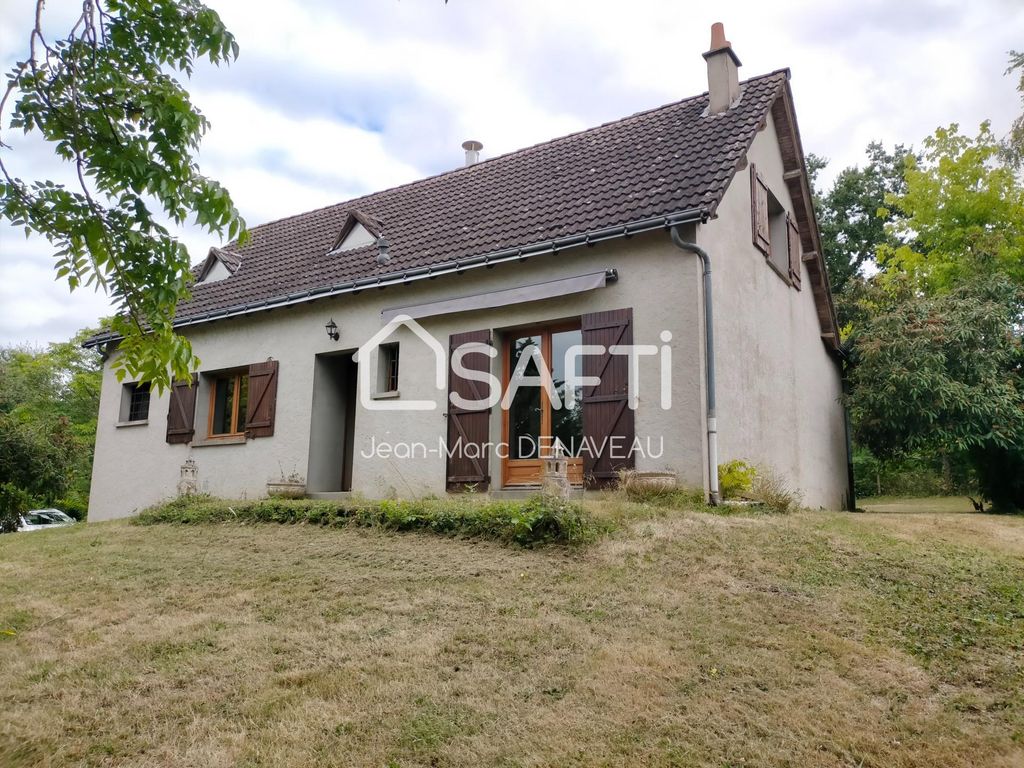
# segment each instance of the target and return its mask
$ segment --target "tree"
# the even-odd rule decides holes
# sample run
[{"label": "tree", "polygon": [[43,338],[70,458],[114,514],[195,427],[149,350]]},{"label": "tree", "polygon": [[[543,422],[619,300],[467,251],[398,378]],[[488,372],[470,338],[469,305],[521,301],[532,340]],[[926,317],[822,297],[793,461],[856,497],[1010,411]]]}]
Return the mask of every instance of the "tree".
[{"label": "tree", "polygon": [[0,482],[42,503],[58,503],[75,516],[84,516],[87,506],[97,419],[101,373],[100,355],[94,350],[84,350],[80,343],[94,331],[85,329],[70,341],[51,345],[47,350],[13,347],[0,349]]},{"label": "tree", "polygon": [[887,194],[904,194],[906,190],[904,171],[908,158],[914,157],[912,150],[901,144],[888,153],[880,142],[871,142],[865,151],[869,161],[863,166],[850,166],[841,171],[828,191],[821,190],[816,180],[828,161],[812,154],[807,159],[822,242],[822,247],[841,327],[847,327],[857,316],[856,296],[861,293],[864,268],[875,260],[877,250],[888,238],[881,212],[884,208]]},{"label": "tree", "polygon": [[823,247],[832,288],[835,293],[841,293],[849,280],[861,273],[865,266],[874,261],[878,246],[886,241],[885,221],[879,214],[884,208],[887,194],[904,194],[906,187],[904,171],[908,159],[914,156],[912,151],[903,145],[897,145],[888,153],[880,142],[871,142],[866,149],[868,163],[864,166],[850,166],[841,171],[828,192],[818,194],[816,200]]},{"label": "tree", "polygon": [[189,342],[172,331],[175,305],[188,296],[191,263],[186,249],[158,219],[162,215],[179,226],[191,216],[209,232],[246,239],[244,224],[224,187],[201,174],[192,156],[209,124],[172,73],[190,75],[197,60],[204,57],[216,64],[237,58],[238,46],[216,13],[196,0],[84,0],[81,14],[65,37],[51,41],[43,31],[43,0],[37,0],[27,57],[13,68],[0,110],[12,99],[10,128],[40,135],[70,167],[75,180],[70,186],[47,179],[25,181],[13,175],[7,164],[12,148],[0,141],[0,214],[14,224],[46,237],[53,246],[57,277],[66,279],[71,290],[87,285],[108,291],[119,308],[110,329],[123,337],[116,373],[151,380],[158,389],[168,386],[173,376],[185,378],[196,365]]},{"label": "tree", "polygon": [[[1004,155],[1010,165],[1019,169],[1024,163],[1024,112],[1016,118],[1002,147]],[[1019,71],[1019,77],[1017,89],[1021,95],[1022,103],[1024,103],[1024,53],[1016,51],[1009,51],[1009,67],[1004,74],[1011,75]]]},{"label": "tree", "polygon": [[857,441],[882,458],[901,458],[916,452],[949,456],[973,467],[983,494],[1003,509],[1024,509],[1024,356],[1021,333],[1024,323],[1024,296],[1019,287],[1002,274],[977,276],[933,297],[916,291],[912,278],[889,282],[888,290],[874,293],[878,305],[865,326],[856,330],[853,339],[851,414]]},{"label": "tree", "polygon": [[1001,162],[1000,146],[986,121],[975,138],[961,135],[957,125],[939,129],[924,142],[923,159],[908,159],[905,191],[889,193],[885,200],[893,214],[885,228],[895,242],[883,243],[878,250],[881,266],[898,279],[908,278],[916,289],[929,293],[944,292],[977,274],[1004,274],[1020,285],[1024,285],[1024,188],[1009,165]]}]

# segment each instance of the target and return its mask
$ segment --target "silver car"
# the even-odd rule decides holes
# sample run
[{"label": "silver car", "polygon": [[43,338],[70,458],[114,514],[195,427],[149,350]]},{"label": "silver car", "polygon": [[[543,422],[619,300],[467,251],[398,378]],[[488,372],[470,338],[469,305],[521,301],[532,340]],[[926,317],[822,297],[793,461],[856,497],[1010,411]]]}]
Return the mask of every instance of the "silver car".
[{"label": "silver car", "polygon": [[73,525],[76,521],[58,508],[48,508],[29,511],[23,514],[20,519],[19,532],[30,531]]}]

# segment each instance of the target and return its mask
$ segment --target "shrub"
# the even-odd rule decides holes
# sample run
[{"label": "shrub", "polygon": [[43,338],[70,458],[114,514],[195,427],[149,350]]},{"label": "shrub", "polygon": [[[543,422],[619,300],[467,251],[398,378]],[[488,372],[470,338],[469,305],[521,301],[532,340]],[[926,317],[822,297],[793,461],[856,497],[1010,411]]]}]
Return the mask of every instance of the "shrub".
[{"label": "shrub", "polygon": [[549,496],[536,496],[526,500],[492,501],[466,498],[407,500],[379,500],[349,499],[338,501],[275,498],[249,501],[224,500],[205,495],[193,495],[172,500],[146,509],[134,521],[143,525],[162,523],[187,524],[206,524],[235,521],[245,523],[301,523],[338,527],[351,525],[401,531],[424,531],[442,535],[488,538],[526,546],[545,544],[577,545],[593,539],[602,528],[576,503]]},{"label": "shrub", "polygon": [[654,480],[634,470],[621,470],[619,474],[617,488],[629,501],[664,506],[681,506],[685,507],[700,506],[706,503],[703,490],[686,488],[681,486],[668,484]]},{"label": "shrub", "polygon": [[66,496],[56,501],[54,505],[79,522],[86,520],[88,509],[88,497],[82,495],[73,489]]},{"label": "shrub", "polygon": [[36,506],[35,499],[27,492],[12,483],[0,483],[0,533],[8,533],[17,531],[20,524],[20,515]]},{"label": "shrub", "polygon": [[743,460],[734,460],[718,466],[719,488],[722,498],[727,499],[737,498],[749,495],[754,480],[757,475],[757,469]]},{"label": "shrub", "polygon": [[779,514],[788,514],[799,509],[803,500],[798,491],[790,487],[784,477],[771,468],[758,470],[752,482],[750,496],[753,500],[762,503],[767,511]]}]

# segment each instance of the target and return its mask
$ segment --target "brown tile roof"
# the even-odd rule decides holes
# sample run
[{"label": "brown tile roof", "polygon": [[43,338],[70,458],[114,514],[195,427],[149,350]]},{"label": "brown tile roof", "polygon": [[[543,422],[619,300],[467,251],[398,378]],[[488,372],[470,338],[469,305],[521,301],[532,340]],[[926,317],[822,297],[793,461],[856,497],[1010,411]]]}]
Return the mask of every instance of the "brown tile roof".
[{"label": "brown tile roof", "polygon": [[[220,251],[241,261],[230,278],[192,287],[192,299],[178,307],[175,323],[183,325],[351,290],[355,284],[399,281],[405,276],[491,254],[538,250],[582,240],[584,235],[639,222],[664,226],[666,218],[687,214],[689,221],[712,215],[754,137],[788,81],[788,69],[745,80],[739,103],[724,114],[706,116],[707,93],[452,171],[342,203],[252,227],[250,242],[243,247],[231,242]],[[390,246],[391,262],[380,266],[374,245],[331,254],[343,225],[364,217],[380,223]]]}]

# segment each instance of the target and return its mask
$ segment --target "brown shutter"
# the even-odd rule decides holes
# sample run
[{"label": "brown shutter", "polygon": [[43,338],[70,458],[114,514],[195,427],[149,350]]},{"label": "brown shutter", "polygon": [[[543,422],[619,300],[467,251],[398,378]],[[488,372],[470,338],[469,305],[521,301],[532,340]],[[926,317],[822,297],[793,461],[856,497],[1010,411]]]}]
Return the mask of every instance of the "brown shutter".
[{"label": "brown shutter", "polygon": [[789,259],[789,276],[795,288],[800,289],[801,285],[801,255],[802,251],[801,246],[799,229],[793,217],[787,214],[788,247]]},{"label": "brown shutter", "polygon": [[[610,485],[614,483],[620,470],[631,469],[636,465],[632,450],[635,434],[634,413],[628,406],[628,387],[629,365],[627,356],[606,354],[583,356],[583,376],[600,378],[600,384],[583,388],[584,473],[585,483],[590,487]],[[632,308],[582,315],[582,344],[587,345],[601,345],[607,349],[616,345],[629,345],[633,343],[632,324]]]},{"label": "brown shutter", "polygon": [[278,361],[269,360],[265,362],[250,365],[249,369],[248,398],[245,429],[247,437],[254,438],[273,436],[274,432],[277,393]]},{"label": "brown shutter", "polygon": [[191,441],[194,435],[194,421],[198,376],[193,374],[191,380],[175,380],[171,385],[169,409],[167,419],[166,442],[172,444],[187,443]]},{"label": "brown shutter", "polygon": [[[490,408],[467,409],[456,407],[448,397],[447,404],[447,440],[448,454],[446,470],[447,486],[449,491],[459,491],[469,484],[476,485],[478,490],[486,490],[489,484],[489,458],[487,448],[489,436]],[[491,344],[491,335],[489,330],[452,334],[449,339],[449,365],[448,388],[449,395],[455,392],[465,399],[482,400],[490,396],[485,383],[466,379],[456,374],[451,368],[452,352],[463,344],[472,343]],[[463,365],[467,370],[489,372],[491,358],[482,353],[470,353],[463,357]]]},{"label": "brown shutter", "polygon": [[768,200],[768,190],[762,178],[757,172],[755,164],[750,164],[752,225],[753,243],[767,257],[771,257],[771,247]]}]

